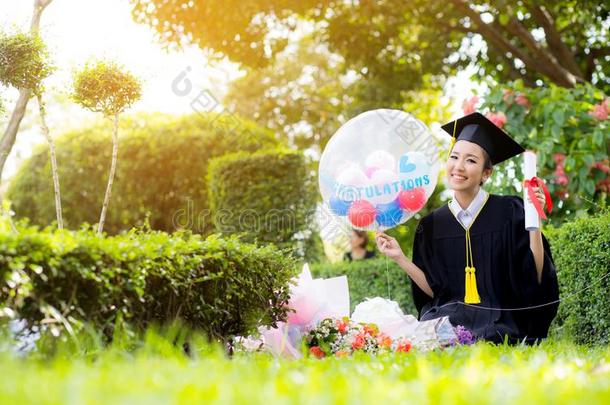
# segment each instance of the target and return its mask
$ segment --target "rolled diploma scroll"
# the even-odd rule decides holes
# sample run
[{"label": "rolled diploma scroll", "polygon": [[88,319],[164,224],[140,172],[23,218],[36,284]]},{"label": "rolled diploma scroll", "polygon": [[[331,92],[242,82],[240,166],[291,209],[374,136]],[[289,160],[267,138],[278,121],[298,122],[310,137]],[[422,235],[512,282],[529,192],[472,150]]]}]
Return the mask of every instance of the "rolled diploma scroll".
[{"label": "rolled diploma scroll", "polygon": [[[525,217],[525,228],[529,231],[534,231],[539,229],[539,216],[533,204],[528,201],[528,192],[526,187],[524,185],[523,194]],[[532,151],[524,151],[523,172],[526,180],[530,180],[537,175],[536,164],[536,154]]]}]

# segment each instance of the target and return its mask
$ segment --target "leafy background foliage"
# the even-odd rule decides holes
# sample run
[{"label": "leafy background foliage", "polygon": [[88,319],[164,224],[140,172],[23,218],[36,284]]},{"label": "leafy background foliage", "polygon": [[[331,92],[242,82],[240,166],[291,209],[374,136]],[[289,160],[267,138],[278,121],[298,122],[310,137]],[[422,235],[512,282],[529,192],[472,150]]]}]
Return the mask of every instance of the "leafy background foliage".
[{"label": "leafy background foliage", "polygon": [[[137,115],[122,122],[116,179],[105,228],[108,233],[113,234],[147,223],[152,229],[170,232],[179,228],[205,234],[212,231],[205,178],[209,161],[213,157],[234,152],[236,148],[235,137],[239,137],[239,148],[244,151],[254,151],[275,146],[278,142],[271,133],[247,122],[233,134],[220,117],[213,115],[206,116],[197,114],[176,118],[157,115]],[[74,130],[57,139],[57,149],[65,221],[68,228],[78,229],[82,223],[95,223],[98,219],[97,207],[101,204],[110,160],[111,148],[109,124],[100,122],[82,130]],[[33,224],[46,226],[54,220],[53,193],[48,148],[42,145],[21,167],[10,186],[8,194],[17,217],[28,217]]]}]

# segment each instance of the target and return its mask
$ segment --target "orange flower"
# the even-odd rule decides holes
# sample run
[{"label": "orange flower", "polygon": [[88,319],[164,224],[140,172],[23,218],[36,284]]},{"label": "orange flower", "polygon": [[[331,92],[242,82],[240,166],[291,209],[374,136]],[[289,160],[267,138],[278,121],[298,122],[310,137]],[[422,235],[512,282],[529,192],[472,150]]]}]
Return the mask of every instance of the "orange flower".
[{"label": "orange flower", "polygon": [[378,332],[376,328],[369,325],[364,325],[363,330],[364,328],[364,333],[369,335],[373,337],[377,336]]},{"label": "orange flower", "polygon": [[396,347],[396,352],[400,352],[407,353],[411,350],[412,346],[410,342],[407,340],[403,340],[399,342],[397,348]]},{"label": "orange flower", "polygon": [[350,353],[346,351],[337,351],[335,354],[336,357],[345,357],[349,355]]},{"label": "orange flower", "polygon": [[357,350],[362,348],[365,344],[365,337],[359,334],[355,336],[355,337],[351,344],[352,345],[352,349]]},{"label": "orange flower", "polygon": [[336,326],[339,332],[339,333],[344,334],[346,333],[347,329],[348,326],[346,322],[342,320],[337,320],[336,322]]},{"label": "orange flower", "polygon": [[316,358],[320,359],[325,357],[325,353],[323,352],[319,346],[314,346],[310,348],[310,353],[316,357]]},{"label": "orange flower", "polygon": [[381,333],[376,337],[378,345],[382,348],[390,348],[392,343],[392,339],[387,335],[383,333]]}]

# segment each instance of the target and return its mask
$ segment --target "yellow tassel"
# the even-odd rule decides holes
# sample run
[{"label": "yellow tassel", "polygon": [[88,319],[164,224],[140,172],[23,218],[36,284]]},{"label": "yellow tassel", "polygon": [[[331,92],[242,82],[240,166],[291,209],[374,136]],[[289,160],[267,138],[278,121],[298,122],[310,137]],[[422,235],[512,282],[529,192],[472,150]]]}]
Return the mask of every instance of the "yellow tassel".
[{"label": "yellow tassel", "polygon": [[480,304],[480,299],[477,288],[475,272],[475,267],[466,267],[466,278],[465,295],[464,302],[468,304]]}]

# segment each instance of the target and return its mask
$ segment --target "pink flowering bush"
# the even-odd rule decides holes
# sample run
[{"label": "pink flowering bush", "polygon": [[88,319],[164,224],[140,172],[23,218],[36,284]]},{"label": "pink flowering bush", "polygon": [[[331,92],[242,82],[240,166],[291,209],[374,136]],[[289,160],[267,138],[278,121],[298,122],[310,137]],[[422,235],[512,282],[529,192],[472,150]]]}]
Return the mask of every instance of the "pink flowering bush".
[{"label": "pink flowering bush", "polygon": [[[527,149],[535,150],[538,155],[538,177],[544,179],[550,190],[556,205],[550,219],[556,224],[588,212],[595,212],[599,207],[610,205],[610,167],[608,163],[610,156],[610,100],[602,91],[589,84],[577,86],[571,89],[553,86],[526,89],[522,82],[518,81],[504,86],[493,88],[483,97],[475,99],[480,105],[478,109],[497,125],[502,128]],[[492,184],[487,186],[490,191],[502,194],[517,194],[522,179],[521,160],[517,158],[501,165],[495,171]],[[473,97],[464,102],[463,107],[474,106]]]},{"label": "pink flowering bush", "polygon": [[470,114],[476,111],[476,106],[479,101],[479,97],[475,95],[463,101],[462,106],[463,111],[465,115]]},{"label": "pink flowering bush", "polygon": [[488,112],[485,116],[498,127],[503,128],[506,123],[507,119],[506,115],[501,111],[497,112],[498,113]]},{"label": "pink flowering bush", "polygon": [[590,110],[589,115],[595,119],[600,121],[607,120],[609,116],[610,110],[610,105],[608,99],[604,99],[603,101],[593,106],[594,107]]}]

